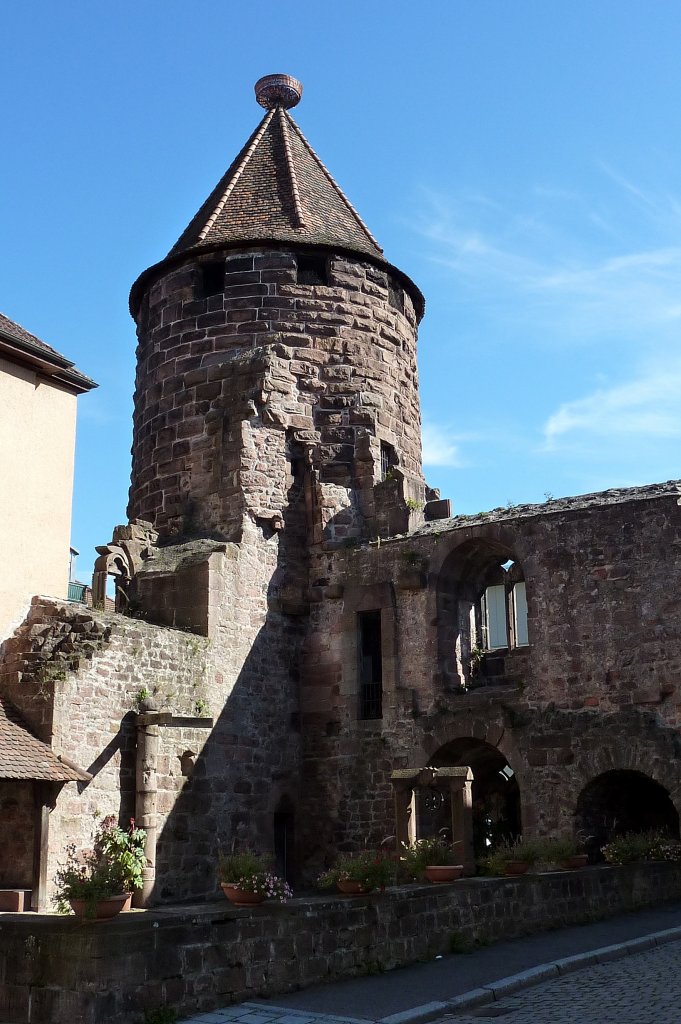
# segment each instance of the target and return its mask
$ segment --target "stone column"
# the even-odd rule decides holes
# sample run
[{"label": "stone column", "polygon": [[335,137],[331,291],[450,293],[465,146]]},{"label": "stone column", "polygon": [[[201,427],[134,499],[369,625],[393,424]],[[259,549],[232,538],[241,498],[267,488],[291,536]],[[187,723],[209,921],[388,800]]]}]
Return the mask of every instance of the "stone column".
[{"label": "stone column", "polygon": [[416,804],[415,782],[419,771],[408,770],[395,770],[391,774],[394,796],[396,848],[399,853],[402,843],[409,844],[413,843],[417,837],[416,818],[417,811]]},{"label": "stone column", "polygon": [[136,788],[136,824],[147,832],[145,846],[146,866],[143,871],[143,887],[135,894],[134,905],[142,907],[147,906],[155,884],[155,871],[158,823],[157,814],[157,772],[160,735],[159,714],[155,709],[152,701],[148,700],[143,702],[137,725]]},{"label": "stone column", "polygon": [[473,773],[469,767],[444,767],[438,769],[437,775],[444,782],[448,780],[451,804],[452,840],[454,844],[458,843],[462,853],[462,860],[465,875],[474,875],[476,870],[473,842],[472,813],[472,791]]},{"label": "stone column", "polygon": [[33,860],[33,887],[31,897],[31,911],[44,912],[48,909],[47,892],[47,866],[49,842],[49,832],[50,812],[54,808],[60,785],[41,780],[34,780],[33,784],[34,800],[34,837]]}]

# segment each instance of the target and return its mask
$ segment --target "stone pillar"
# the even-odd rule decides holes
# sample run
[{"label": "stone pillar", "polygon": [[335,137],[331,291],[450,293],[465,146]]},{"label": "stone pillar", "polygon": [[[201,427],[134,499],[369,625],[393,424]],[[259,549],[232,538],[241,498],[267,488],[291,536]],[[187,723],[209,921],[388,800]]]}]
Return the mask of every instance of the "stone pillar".
[{"label": "stone pillar", "polygon": [[58,791],[60,787],[56,784],[40,780],[34,780],[33,784],[34,792],[34,838],[33,861],[33,887],[31,897],[31,910],[44,913],[48,908],[47,895],[47,868],[50,812],[54,808]]},{"label": "stone pillar", "polygon": [[399,853],[403,843],[410,844],[414,842],[417,836],[416,817],[417,812],[416,803],[415,782],[419,771],[407,770],[397,770],[392,772],[391,777],[394,795],[396,848]]},{"label": "stone pillar", "polygon": [[437,770],[438,778],[448,782],[451,804],[452,837],[453,845],[458,843],[462,854],[462,860],[465,875],[474,875],[476,869],[473,842],[472,813],[472,791],[473,773],[469,767],[444,767]]},{"label": "stone pillar", "polygon": [[143,701],[142,712],[139,716],[137,726],[136,784],[136,824],[147,832],[145,846],[146,866],[143,871],[143,888],[135,894],[134,901],[135,906],[147,906],[155,884],[155,869],[158,825],[157,814],[157,772],[160,735],[159,714],[153,707],[153,701]]}]

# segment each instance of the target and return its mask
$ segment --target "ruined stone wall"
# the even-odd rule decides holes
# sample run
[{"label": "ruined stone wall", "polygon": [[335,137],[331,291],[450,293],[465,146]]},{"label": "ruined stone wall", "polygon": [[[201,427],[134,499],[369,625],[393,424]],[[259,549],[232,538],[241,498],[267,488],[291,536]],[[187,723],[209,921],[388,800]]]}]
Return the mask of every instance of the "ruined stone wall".
[{"label": "ruined stone wall", "polygon": [[[220,849],[253,848],[273,852],[274,812],[284,797],[297,809],[300,771],[299,676],[299,648],[306,608],[291,597],[289,563],[299,564],[300,549],[294,524],[282,531],[271,531],[245,519],[241,544],[227,544],[209,556],[208,587],[212,627],[207,666],[208,677],[219,700],[209,699],[208,712],[214,720],[212,729],[185,735],[182,729],[162,729],[159,803],[162,808],[162,825],[159,836],[158,886],[153,899],[180,900],[213,894],[217,889],[217,862]],[[188,750],[196,754],[188,775],[182,775],[181,756]],[[170,551],[161,554],[172,575]]]},{"label": "ruined stone wall", "polygon": [[[373,844],[395,827],[389,800],[389,768],[425,765],[444,744],[466,736],[499,748],[514,769],[520,788],[524,829],[544,833],[572,831],[577,796],[591,778],[613,768],[640,771],[660,783],[681,809],[681,781],[679,736],[681,647],[681,565],[675,555],[681,540],[681,512],[677,487],[662,486],[455,519],[427,526],[411,536],[346,550],[320,553],[312,561],[311,580],[322,579],[306,644],[302,695],[302,719],[305,738],[305,804],[315,825],[308,838],[308,849],[317,860],[329,846]],[[455,688],[443,665],[440,635],[447,625],[437,582],[464,573],[479,545],[510,553],[522,566],[527,587],[530,647],[522,651],[523,671],[507,677],[505,685],[466,691]],[[357,612],[371,608],[382,608],[384,686],[383,717],[377,721],[359,721]]]},{"label": "ruined stone wall", "polygon": [[119,615],[109,615],[45,599],[34,599],[29,617],[9,643],[10,650],[0,669],[0,691],[19,708],[30,726],[56,751],[93,775],[91,783],[68,783],[61,791],[50,817],[48,877],[51,881],[69,843],[85,849],[90,848],[96,813],[120,815],[123,822],[135,813],[136,706],[141,695],[152,694],[157,703],[177,715],[196,716],[198,702],[204,714],[221,706],[222,697],[206,667],[206,640],[179,631],[164,629]]},{"label": "ruined stone wall", "polygon": [[365,262],[329,255],[329,286],[297,284],[295,254],[252,249],[211,255],[211,260],[225,259],[225,293],[201,299],[200,266],[191,262],[169,271],[146,292],[138,318],[139,343],[129,517],[150,520],[163,536],[211,531],[223,537],[238,539],[243,510],[282,509],[287,470],[285,445],[294,441],[310,452],[328,492],[325,498],[336,512],[352,507],[350,492],[370,452],[380,474],[380,439],[394,446],[415,498],[423,498],[419,407],[416,362],[416,321],[411,297],[393,281],[401,310],[390,304],[387,273]]},{"label": "ruined stone wall", "polygon": [[626,912],[681,897],[681,875],[677,864],[648,864],[529,875],[513,879],[468,879],[450,885],[402,887],[377,895],[350,899],[336,896],[294,900],[284,906],[271,903],[256,910],[232,908],[226,901],[203,908],[121,915],[105,925],[55,917],[13,914],[0,931],[0,1020],[17,1024],[96,1024],[126,1024],[156,1010],[175,1010],[180,1017],[216,1009],[232,1003],[410,964],[450,952],[452,943],[487,943]]}]

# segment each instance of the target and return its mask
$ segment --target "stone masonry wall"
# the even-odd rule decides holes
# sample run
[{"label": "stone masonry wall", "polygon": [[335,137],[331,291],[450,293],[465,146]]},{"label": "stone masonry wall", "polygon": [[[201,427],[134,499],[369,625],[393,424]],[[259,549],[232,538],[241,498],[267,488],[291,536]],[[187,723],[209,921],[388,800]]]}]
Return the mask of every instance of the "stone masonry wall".
[{"label": "stone masonry wall", "polygon": [[[315,823],[305,841],[313,862],[321,862],[325,850],[375,843],[394,829],[389,773],[391,769],[426,765],[442,746],[457,739],[477,740],[501,751],[514,769],[520,787],[523,829],[546,834],[572,832],[578,795],[590,780],[611,768],[639,771],[660,783],[681,811],[681,687],[681,564],[675,555],[681,541],[681,510],[677,485],[662,485],[437,522],[408,536],[358,548],[319,553],[311,563],[311,580],[320,579],[319,596],[313,603],[303,663],[302,722],[305,741],[304,777],[306,818]],[[523,671],[505,685],[464,692],[444,669],[441,635],[448,623],[438,593],[439,582],[460,579],[487,545],[493,559],[511,557],[521,564],[527,587],[530,645],[523,653]],[[359,721],[357,612],[382,608],[383,644],[383,719]]]},{"label": "stone masonry wall", "polygon": [[104,924],[81,923],[75,919],[28,915],[5,917],[0,935],[0,1021],[18,1024],[138,1024],[148,1010],[173,1009],[183,1016],[255,997],[263,997],[341,978],[396,967],[450,952],[451,942],[493,941],[606,916],[681,897],[681,873],[677,865],[660,863],[531,875],[513,879],[472,879],[441,886],[410,886],[363,898],[319,897],[243,911],[223,904],[121,916]]},{"label": "stone masonry wall", "polygon": [[[163,536],[209,530],[236,540],[241,506],[251,509],[281,507],[281,496],[268,494],[272,478],[283,487],[286,476],[285,444],[294,441],[310,451],[323,483],[343,489],[339,510],[351,505],[347,492],[355,483],[355,461],[366,440],[380,473],[379,438],[394,446],[415,498],[423,500],[416,349],[416,321],[411,297],[398,286],[403,312],[390,305],[387,273],[367,263],[329,254],[329,286],[297,285],[295,253],[251,250],[210,255],[225,260],[225,293],[200,298],[200,264],[187,262],[156,281],[144,296],[138,319],[139,344],[129,516],[150,520]],[[247,433],[258,427],[265,446],[252,450]]]},{"label": "stone masonry wall", "polygon": [[206,669],[206,640],[173,630],[163,629],[119,615],[105,615],[83,607],[35,598],[28,618],[9,643],[10,650],[0,670],[0,689],[20,710],[44,741],[94,776],[90,784],[65,784],[50,817],[48,877],[51,881],[69,843],[89,849],[96,813],[120,815],[123,822],[135,814],[136,703],[141,694],[152,693],[160,706],[190,718],[197,714],[197,703],[205,714],[218,703]]},{"label": "stone masonry wall", "polygon": [[[300,751],[299,698],[299,649],[305,610],[299,602],[289,606],[289,559],[297,566],[300,557],[295,528],[271,532],[245,519],[242,544],[226,544],[223,551],[212,556],[209,582],[214,628],[211,636],[208,672],[219,700],[210,701],[208,711],[214,720],[212,729],[198,737],[167,728],[162,735],[163,780],[159,800],[163,808],[163,824],[160,834],[157,900],[187,900],[217,892],[217,863],[220,849],[247,847],[274,852],[274,813],[284,797],[297,809],[299,801]],[[195,753],[189,776],[182,775],[180,757],[187,749]]]},{"label": "stone masonry wall", "polygon": [[0,820],[2,824],[0,831],[0,888],[32,888],[33,859],[34,811],[33,781],[23,779],[0,779]]}]

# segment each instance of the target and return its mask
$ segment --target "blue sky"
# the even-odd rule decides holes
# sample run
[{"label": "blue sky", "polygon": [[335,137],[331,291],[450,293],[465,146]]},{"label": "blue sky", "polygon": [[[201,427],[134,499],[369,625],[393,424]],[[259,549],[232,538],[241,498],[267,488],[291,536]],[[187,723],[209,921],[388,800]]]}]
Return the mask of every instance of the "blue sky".
[{"label": "blue sky", "polygon": [[241,4],[224,0],[119,0],[115,3],[32,0],[1,6],[4,158],[0,170],[0,309],[57,348],[101,384],[97,391],[80,399],[72,542],[81,550],[80,577],[88,577],[96,544],[105,543],[125,514],[129,473],[135,334],[127,309],[128,289],[140,271],[166,253],[261,117],[251,87],[260,75],[283,70],[301,79],[306,91],[293,116],[382,245],[388,259],[414,278],[428,299],[419,346],[427,478],[463,512],[681,476],[681,148],[679,144],[681,6],[671,0],[575,0],[570,4],[539,0],[450,0],[418,4],[396,0]]}]

